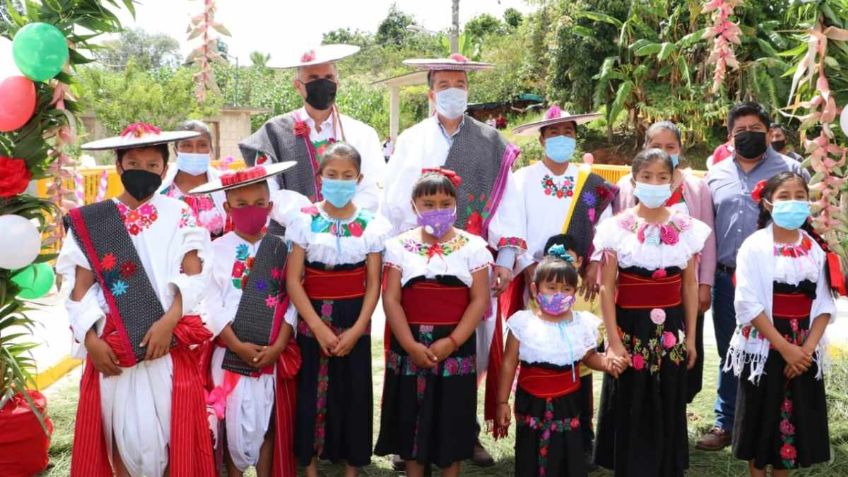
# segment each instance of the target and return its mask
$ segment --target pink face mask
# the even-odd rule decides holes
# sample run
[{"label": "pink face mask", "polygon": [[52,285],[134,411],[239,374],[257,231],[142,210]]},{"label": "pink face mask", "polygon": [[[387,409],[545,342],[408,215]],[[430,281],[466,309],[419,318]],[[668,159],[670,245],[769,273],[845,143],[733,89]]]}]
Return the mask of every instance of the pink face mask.
[{"label": "pink face mask", "polygon": [[253,236],[259,234],[266,225],[270,211],[270,207],[264,207],[250,205],[237,208],[230,208],[229,213],[232,218],[235,229],[244,234]]}]

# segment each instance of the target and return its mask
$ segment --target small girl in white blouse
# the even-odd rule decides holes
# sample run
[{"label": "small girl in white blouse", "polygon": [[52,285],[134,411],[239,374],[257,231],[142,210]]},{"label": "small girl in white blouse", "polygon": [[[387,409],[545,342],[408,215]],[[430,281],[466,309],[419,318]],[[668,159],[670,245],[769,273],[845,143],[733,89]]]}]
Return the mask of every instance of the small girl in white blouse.
[{"label": "small girl in white blouse", "polygon": [[515,475],[528,476],[566,477],[587,476],[587,469],[580,426],[581,403],[580,396],[580,363],[596,370],[612,372],[613,368],[621,370],[625,364],[608,360],[596,351],[600,319],[589,312],[572,311],[579,278],[578,272],[567,260],[567,251],[562,247],[551,247],[548,254],[535,270],[530,288],[531,296],[536,305],[531,309],[520,311],[511,316],[507,322],[508,334],[500,378],[498,396],[497,426],[509,428],[512,410],[508,401],[517,369],[520,365],[514,408],[516,422]]}]

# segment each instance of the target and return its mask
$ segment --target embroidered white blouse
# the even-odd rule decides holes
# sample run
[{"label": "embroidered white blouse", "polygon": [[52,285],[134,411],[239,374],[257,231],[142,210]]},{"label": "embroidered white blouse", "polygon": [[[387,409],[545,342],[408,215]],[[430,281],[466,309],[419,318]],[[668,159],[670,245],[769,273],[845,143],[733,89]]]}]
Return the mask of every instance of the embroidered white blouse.
[{"label": "embroidered white blouse", "polygon": [[552,322],[541,319],[530,310],[522,310],[511,316],[506,323],[507,328],[519,342],[519,354],[520,360],[529,363],[549,364],[557,366],[563,366],[570,365],[583,359],[586,354],[597,347],[599,328],[602,321],[592,313],[583,311],[574,311],[571,321]]},{"label": "embroidered white blouse", "polygon": [[686,268],[689,260],[703,249],[705,242],[711,231],[706,224],[679,212],[674,212],[667,222],[661,225],[648,224],[636,216],[634,212],[627,210],[611,218],[605,220],[598,226],[594,239],[595,253],[608,252],[615,252],[620,268],[638,267],[650,270],[673,267]]},{"label": "embroidered white blouse", "polygon": [[401,270],[401,286],[405,285],[411,278],[422,277],[433,279],[440,276],[452,276],[457,278],[470,288],[473,283],[472,274],[479,270],[489,268],[493,258],[484,240],[460,230],[451,240],[437,244],[430,245],[419,242],[420,233],[419,228],[387,240],[384,258],[384,265]]}]

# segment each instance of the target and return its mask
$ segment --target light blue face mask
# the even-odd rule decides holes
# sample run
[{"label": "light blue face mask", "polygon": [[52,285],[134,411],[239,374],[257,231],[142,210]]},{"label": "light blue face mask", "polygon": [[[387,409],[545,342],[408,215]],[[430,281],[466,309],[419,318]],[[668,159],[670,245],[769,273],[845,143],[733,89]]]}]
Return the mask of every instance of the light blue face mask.
[{"label": "light blue face mask", "polygon": [[207,173],[211,161],[209,153],[187,153],[177,152],[177,168],[181,171],[194,176],[198,176]]},{"label": "light blue face mask", "polygon": [[467,102],[468,94],[466,90],[459,88],[449,88],[435,93],[435,104],[437,112],[448,119],[454,119],[458,118],[464,114],[467,108]]},{"label": "light blue face mask", "polygon": [[680,160],[679,154],[671,154],[670,156],[672,161],[673,167],[676,168],[679,166]]},{"label": "light blue face mask", "polygon": [[662,184],[656,185],[639,182],[637,182],[634,191],[634,195],[639,201],[642,204],[650,209],[662,207],[671,196],[671,188],[669,184]]},{"label": "light blue face mask", "polygon": [[784,229],[793,230],[800,228],[806,221],[810,214],[810,202],[802,200],[781,200],[773,202],[773,209],[771,213],[773,221],[778,226]]},{"label": "light blue face mask", "polygon": [[324,199],[337,208],[341,208],[348,204],[354,197],[356,193],[357,184],[357,180],[347,180],[322,178],[321,193]]},{"label": "light blue face mask", "polygon": [[571,137],[563,135],[548,137],[545,141],[545,153],[548,158],[554,162],[560,164],[570,161],[576,149],[576,140]]}]

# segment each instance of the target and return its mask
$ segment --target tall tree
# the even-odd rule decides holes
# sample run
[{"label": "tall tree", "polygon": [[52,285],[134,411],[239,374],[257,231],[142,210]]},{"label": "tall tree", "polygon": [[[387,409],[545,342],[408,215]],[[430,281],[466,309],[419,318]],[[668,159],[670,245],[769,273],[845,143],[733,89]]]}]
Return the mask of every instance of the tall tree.
[{"label": "tall tree", "polygon": [[249,57],[252,65],[256,67],[265,68],[267,64],[270,59],[270,54],[263,53],[259,51],[252,51]]},{"label": "tall tree", "polygon": [[504,11],[503,18],[504,22],[512,28],[516,28],[520,25],[523,20],[523,14],[515,8],[509,8]]},{"label": "tall tree", "polygon": [[103,65],[114,70],[124,70],[131,59],[140,67],[146,69],[154,69],[162,67],[177,67],[182,61],[178,40],[163,34],[152,34],[137,28],[123,31],[118,39],[105,41],[102,49],[95,50],[95,58]]},{"label": "tall tree", "polygon": [[402,46],[404,42],[412,33],[408,28],[415,23],[413,17],[401,11],[397,8],[397,4],[392,4],[386,17],[381,23],[378,28],[375,39],[377,44],[385,46],[389,45]]}]

